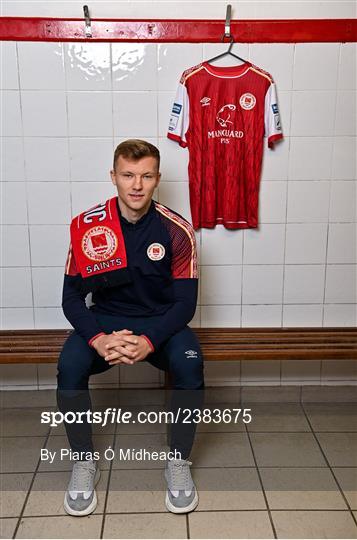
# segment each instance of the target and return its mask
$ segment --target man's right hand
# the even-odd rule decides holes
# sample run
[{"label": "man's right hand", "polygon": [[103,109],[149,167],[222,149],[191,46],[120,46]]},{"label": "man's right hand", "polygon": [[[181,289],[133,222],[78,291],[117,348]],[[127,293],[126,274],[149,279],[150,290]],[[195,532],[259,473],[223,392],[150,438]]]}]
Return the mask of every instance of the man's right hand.
[{"label": "man's right hand", "polygon": [[92,342],[92,347],[96,350],[98,354],[104,358],[108,355],[111,350],[106,346],[110,344],[110,348],[115,346],[115,350],[122,353],[121,362],[128,364],[132,364],[133,362],[130,358],[135,358],[135,353],[137,342],[137,337],[133,336],[133,332],[127,329],[123,329],[112,334],[107,334],[99,336]]}]

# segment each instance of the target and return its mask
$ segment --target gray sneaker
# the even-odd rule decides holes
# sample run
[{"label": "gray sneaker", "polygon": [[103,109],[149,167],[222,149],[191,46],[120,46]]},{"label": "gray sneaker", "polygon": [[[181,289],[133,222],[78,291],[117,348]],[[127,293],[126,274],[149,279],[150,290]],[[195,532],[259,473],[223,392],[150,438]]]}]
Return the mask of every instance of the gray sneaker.
[{"label": "gray sneaker", "polygon": [[195,509],[198,504],[198,494],[191,475],[190,468],[191,463],[190,461],[179,459],[181,460],[168,460],[165,472],[165,477],[167,481],[168,488],[166,492],[165,504],[167,509],[171,512],[176,513],[186,513]]},{"label": "gray sneaker", "polygon": [[97,505],[97,498],[95,490],[95,486],[99,480],[100,476],[99,468],[96,465],[91,459],[87,461],[76,461],[73,467],[72,474],[64,499],[64,509],[68,514],[76,516],[84,516],[93,512]]}]

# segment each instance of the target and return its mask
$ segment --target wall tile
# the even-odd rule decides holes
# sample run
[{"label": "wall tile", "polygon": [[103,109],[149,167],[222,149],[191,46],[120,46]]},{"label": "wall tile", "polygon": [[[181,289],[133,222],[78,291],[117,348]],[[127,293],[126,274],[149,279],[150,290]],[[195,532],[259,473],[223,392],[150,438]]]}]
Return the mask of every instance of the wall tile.
[{"label": "wall tile", "polygon": [[319,360],[315,361],[291,360],[286,362],[282,361],[281,364],[281,384],[290,384],[294,385],[305,384],[319,384],[320,380],[320,371],[321,363]]},{"label": "wall tile", "polygon": [[261,180],[265,181],[278,180],[286,180],[287,178],[289,154],[289,144],[290,138],[285,134],[284,139],[282,140],[271,149],[267,147],[267,142],[265,138],[264,143],[264,147]]},{"label": "wall tile", "polygon": [[207,386],[214,385],[214,386],[225,385],[229,386],[234,384],[235,385],[240,382],[240,362],[220,361],[218,362],[209,362],[205,367],[205,383]]},{"label": "wall tile", "polygon": [[24,136],[36,136],[63,137],[67,136],[67,118],[66,97],[64,92],[60,91],[54,91],[50,92],[41,90],[37,91],[23,91],[21,95]]},{"label": "wall tile", "polygon": [[189,188],[187,182],[161,182],[159,186],[159,202],[170,208],[181,215],[187,220],[191,223],[191,216],[189,198]]},{"label": "wall tile", "polygon": [[63,276],[64,272],[63,267],[58,268],[54,267],[52,268],[33,268],[32,271],[33,291],[34,297],[34,307],[57,307],[61,306],[63,282]]},{"label": "wall tile", "polygon": [[[208,60],[222,53],[227,51],[227,43],[203,43],[203,61]],[[232,48],[232,52],[237,55],[246,60],[249,60],[249,43],[235,43]],[[226,56],[214,62],[214,64],[218,66],[226,66],[235,65],[242,62],[228,56]]]},{"label": "wall tile", "polygon": [[69,90],[111,90],[110,43],[90,43],[84,42],[82,43],[64,43],[64,52],[67,86]]},{"label": "wall tile", "polygon": [[254,64],[267,71],[271,74],[277,86],[278,90],[291,90],[292,86],[292,77],[294,54],[295,44],[290,44],[270,43],[268,44],[252,43],[249,48],[249,58]]},{"label": "wall tile", "polygon": [[326,270],[326,284],[325,303],[356,303],[357,298],[356,293],[356,283],[357,269],[356,265],[348,265],[342,264],[336,265],[328,264]]},{"label": "wall tile", "polygon": [[326,304],[324,307],[324,316],[323,325],[324,327],[333,326],[343,327],[344,326],[357,326],[357,309],[355,304]]},{"label": "wall tile", "polygon": [[27,189],[28,193],[29,221],[30,224],[69,224],[71,219],[70,196],[70,187],[68,183],[62,182],[30,182]]},{"label": "wall tile", "polygon": [[112,96],[110,92],[74,92],[72,91],[67,93],[68,104],[69,126],[69,137],[112,137],[113,131]]},{"label": "wall tile", "polygon": [[331,113],[334,109],[335,105],[336,92],[327,90],[303,90],[293,92],[292,101],[292,109],[291,132],[291,136],[329,136],[333,134],[334,119]]},{"label": "wall tile", "polygon": [[20,96],[19,91],[15,90],[3,90],[2,93],[2,97],[1,132],[2,136],[22,136],[22,127],[20,107]]},{"label": "wall tile", "polygon": [[2,308],[0,312],[1,329],[5,330],[8,329],[30,329],[34,328],[33,308]]},{"label": "wall tile", "polygon": [[2,181],[25,181],[25,174],[23,154],[23,146],[22,139],[17,137],[4,137],[0,139],[0,173]]},{"label": "wall tile", "polygon": [[202,61],[202,45],[198,44],[182,43],[178,44],[174,43],[164,43],[158,45],[158,89],[161,91],[176,91],[182,74],[187,68],[194,66]]},{"label": "wall tile", "polygon": [[32,264],[34,267],[39,266],[48,267],[61,266],[64,272],[69,243],[69,226],[65,225],[32,225],[30,228],[30,240]]},{"label": "wall tile", "polygon": [[6,182],[2,184],[2,196],[0,217],[2,224],[27,224],[28,219],[27,218],[26,189],[26,184],[22,182]]},{"label": "wall tile", "polygon": [[327,258],[327,263],[357,263],[356,256],[356,247],[357,243],[356,232],[356,223],[344,224],[335,223],[329,225],[329,236]]},{"label": "wall tile", "polygon": [[69,181],[69,162],[68,141],[64,138],[40,137],[24,137],[24,143],[27,181]]},{"label": "wall tile", "polygon": [[340,136],[356,136],[356,98],[355,91],[351,90],[341,90],[337,92],[336,114],[335,127],[335,135]]},{"label": "wall tile", "polygon": [[241,361],[241,383],[244,385],[248,383],[259,383],[259,385],[265,384],[280,383],[280,361],[260,361],[251,360],[247,361]]},{"label": "wall tile", "polygon": [[240,304],[241,300],[241,278],[242,266],[201,266],[201,305],[222,304]]},{"label": "wall tile", "polygon": [[115,136],[131,137],[138,138],[153,137],[157,136],[157,94],[154,92],[114,92],[113,97],[114,119],[113,117],[114,127],[114,132]]},{"label": "wall tile", "polygon": [[285,264],[320,264],[325,262],[327,235],[327,224],[313,224],[287,224],[286,231],[286,245]]},{"label": "wall tile", "polygon": [[57,364],[38,364],[38,375],[39,389],[56,388],[57,386]]},{"label": "wall tile", "polygon": [[202,243],[201,256],[200,260],[202,265],[233,265],[242,264],[242,245],[243,235],[241,234],[237,235],[237,231],[228,230],[223,227],[217,227],[214,229],[202,229]]},{"label": "wall tile", "polygon": [[311,303],[321,304],[323,302],[325,267],[324,265],[285,265],[284,288],[284,303],[288,304]]},{"label": "wall tile", "polygon": [[32,296],[31,273],[30,268],[3,268],[0,270],[2,283],[2,303],[1,307],[32,307]]},{"label": "wall tile", "polygon": [[290,143],[289,166],[289,180],[327,180],[331,178],[331,167],[333,143],[333,137],[308,137],[302,136],[300,137],[290,137]]},{"label": "wall tile", "polygon": [[322,361],[321,372],[321,380],[322,384],[328,381],[350,381],[352,384],[352,381],[357,381],[357,366],[354,360],[328,360]]},{"label": "wall tile", "polygon": [[3,389],[13,387],[17,390],[33,387],[37,388],[37,364],[26,364],[20,365],[4,364],[0,366],[0,387]]},{"label": "wall tile", "polygon": [[280,91],[278,95],[278,100],[282,130],[284,137],[290,136],[291,132],[292,103],[292,91]]},{"label": "wall tile", "polygon": [[104,372],[91,376],[89,386],[91,388],[118,388],[119,384],[119,369],[116,365],[113,368]]},{"label": "wall tile", "polygon": [[283,327],[321,327],[323,318],[323,305],[319,304],[307,305],[309,304],[297,305],[292,304],[288,305],[283,305]]},{"label": "wall tile", "polygon": [[35,329],[63,329],[72,328],[70,324],[66,319],[63,314],[62,308],[58,307],[35,307],[34,311],[35,323]]},{"label": "wall tile", "polygon": [[29,241],[28,234],[28,227],[21,225],[9,225],[0,227],[0,236],[2,240],[1,259],[1,266],[14,266],[12,267],[20,266],[24,267],[30,265]]},{"label": "wall tile", "polygon": [[63,54],[63,44],[53,42],[31,42],[26,41],[18,43],[19,66],[20,84],[22,90],[65,90],[65,84]]},{"label": "wall tile", "polygon": [[0,54],[0,58],[2,66],[2,75],[0,83],[1,85],[1,89],[19,89],[18,74],[17,54],[16,47],[16,42],[10,41],[3,41],[2,44]]},{"label": "wall tile", "polygon": [[[167,137],[168,128],[170,115],[174,101],[175,97],[175,92],[160,92],[157,94],[158,98],[158,133],[159,137]],[[182,150],[179,146],[177,142],[171,140],[170,144],[175,147],[178,152],[181,150],[181,156],[182,154]]]},{"label": "wall tile", "polygon": [[154,43],[112,43],[112,56],[113,90],[146,90],[149,88],[153,90],[157,90],[157,49],[158,45]]},{"label": "wall tile", "polygon": [[355,222],[357,214],[356,207],[356,202],[357,198],[356,194],[357,190],[357,181],[337,181],[331,183],[330,210],[330,222]]},{"label": "wall tile", "polygon": [[264,224],[259,227],[259,229],[248,229],[244,231],[244,251],[243,258],[244,264],[282,264],[284,260],[284,251],[285,225],[281,224]]},{"label": "wall tile", "polygon": [[159,138],[159,147],[161,155],[161,163],[160,168],[162,175],[162,180],[166,182],[171,181],[188,181],[188,164],[189,156],[188,149],[184,149],[167,138]]},{"label": "wall tile", "polygon": [[328,222],[329,208],[330,184],[328,181],[288,181],[287,222],[305,222],[309,223],[318,222]]},{"label": "wall tile", "polygon": [[356,139],[352,137],[335,137],[334,142],[332,172],[332,178],[339,180],[356,180]]},{"label": "wall tile", "polygon": [[70,151],[71,181],[111,181],[109,172],[112,167],[113,155],[113,149],[112,138],[103,139],[75,138],[69,139]]},{"label": "wall tile", "polygon": [[339,75],[338,82],[338,89],[349,90],[356,89],[356,43],[341,43],[340,46],[341,50],[340,55]]},{"label": "wall tile", "polygon": [[287,186],[287,181],[263,182],[261,183],[259,195],[259,216],[260,223],[284,223],[286,219]]},{"label": "wall tile", "polygon": [[337,79],[340,43],[298,43],[295,47],[294,67],[293,78],[293,88],[296,90],[334,90],[337,85]]},{"label": "wall tile", "polygon": [[116,196],[117,192],[110,179],[105,182],[73,182],[71,194],[72,198],[72,215],[73,217],[95,205],[105,201],[109,198]]},{"label": "wall tile", "polygon": [[247,305],[243,304],[242,309],[242,327],[253,327],[281,327],[282,313],[282,305]]},{"label": "wall tile", "polygon": [[241,327],[241,305],[212,305],[208,306],[202,305],[201,308],[201,327]]},{"label": "wall tile", "polygon": [[243,297],[242,302],[245,304],[282,304],[283,274],[283,266],[273,265],[265,265],[261,264],[256,266],[246,265],[243,268]]}]

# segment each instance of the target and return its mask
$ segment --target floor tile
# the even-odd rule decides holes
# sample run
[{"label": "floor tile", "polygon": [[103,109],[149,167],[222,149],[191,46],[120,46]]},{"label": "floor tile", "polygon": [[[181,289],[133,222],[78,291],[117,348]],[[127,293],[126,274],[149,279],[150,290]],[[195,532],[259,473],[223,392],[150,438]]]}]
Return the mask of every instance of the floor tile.
[{"label": "floor tile", "polygon": [[44,409],[23,407],[21,408],[9,409],[2,409],[0,412],[0,432],[1,436],[44,436],[48,433],[50,428],[48,424],[41,423],[41,413]]},{"label": "floor tile", "polygon": [[294,510],[305,509],[309,510],[348,509],[336,483],[329,469],[323,468],[260,468],[261,477],[270,509],[289,509]]},{"label": "floor tile", "polygon": [[164,538],[168,539],[173,538],[187,538],[186,527],[186,517],[169,513],[161,514],[149,513],[151,514],[131,514],[129,518],[128,515],[108,514],[105,519],[104,533],[103,538],[145,538]]},{"label": "floor tile", "polygon": [[196,469],[192,468],[192,474],[199,493],[199,505],[196,511],[241,510],[265,510],[266,506],[263,494],[256,469],[254,468],[210,468]]},{"label": "floor tile", "polygon": [[357,404],[353,403],[336,403],[334,404],[306,404],[304,408],[309,418],[313,429],[320,432],[327,431],[347,431],[357,431]]},{"label": "floor tile", "polygon": [[263,432],[276,431],[290,432],[297,431],[311,431],[300,404],[285,403],[283,407],[279,404],[264,404],[266,405],[256,404],[252,405],[252,409],[251,413],[252,417],[252,421],[246,426],[250,432],[255,432],[259,431]]},{"label": "floor tile", "polygon": [[299,466],[309,467],[316,466],[326,466],[326,463],[312,434],[308,433],[251,433],[250,436],[257,461],[258,466],[288,467]]},{"label": "floor tile", "polygon": [[277,532],[278,538],[303,538],[307,539],[318,538],[356,538],[357,532],[357,528],[349,512],[345,511],[333,511],[272,511],[272,517]]},{"label": "floor tile", "polygon": [[[24,516],[66,515],[63,507],[64,495],[70,479],[70,472],[64,471],[63,472],[51,473],[44,472],[37,473],[28,499],[24,511]],[[104,507],[105,497],[108,479],[108,471],[102,471],[100,479],[96,487],[98,503],[95,513],[103,513]]]},{"label": "floor tile", "polygon": [[2,456],[0,464],[1,472],[30,472],[34,471],[40,458],[40,450],[45,442],[45,437],[5,437],[1,439],[2,452]]},{"label": "floor tile", "polygon": [[118,390],[119,400],[119,406],[123,407],[132,405],[136,406],[140,403],[140,406],[149,405],[165,405],[165,400],[166,394],[165,389],[158,389],[136,388],[121,388]]},{"label": "floor tile", "polygon": [[198,433],[195,438],[195,442],[190,457],[190,461],[192,461],[194,466],[199,467],[245,467],[254,466],[254,460],[246,433]]},{"label": "floor tile", "polygon": [[333,471],[341,488],[343,491],[349,504],[352,509],[357,510],[357,468],[333,468]]},{"label": "floor tile", "polygon": [[331,466],[346,466],[357,467],[357,433],[315,433],[327,458]]},{"label": "floor tile", "polygon": [[[70,456],[63,455],[61,460],[61,449],[69,449],[69,444],[66,436],[53,436],[51,435],[47,442],[46,449],[52,452],[56,452],[54,461],[51,463],[45,460],[42,460],[39,467],[39,471],[46,471],[50,472],[63,471],[68,471],[72,470],[74,460],[70,461]],[[93,438],[94,451],[98,451],[101,458],[98,463],[102,471],[103,470],[109,469],[110,462],[105,459],[103,455],[105,450],[110,446],[113,448],[113,443],[114,435],[94,435]]]},{"label": "floor tile", "polygon": [[131,450],[137,451],[158,452],[168,452],[168,448],[166,444],[166,434],[141,434],[133,435],[121,434],[117,436],[115,450],[115,457],[113,461],[113,469],[160,469],[164,467],[165,461],[153,459],[139,459],[137,453],[135,459],[124,459],[128,450],[131,452]]},{"label": "floor tile", "polygon": [[1,496],[0,513],[2,517],[14,517],[19,516],[33,476],[32,472],[27,474],[2,474],[0,478]]},{"label": "floor tile", "polygon": [[223,538],[227,539],[248,538],[274,538],[273,533],[268,514],[266,511],[235,511],[231,512],[194,512],[189,515],[190,538]]},{"label": "floor tile", "polygon": [[245,386],[241,388],[241,398],[242,404],[247,407],[253,405],[253,403],[300,403],[300,386]]},{"label": "floor tile", "polygon": [[344,386],[322,386],[306,385],[302,386],[301,399],[303,403],[315,403],[319,402],[326,403],[335,403],[339,402],[344,403],[351,402],[356,404],[357,400],[357,386],[348,385]]},{"label": "floor tile", "polygon": [[207,387],[205,390],[205,402],[206,406],[210,406],[214,404],[221,404],[222,402],[229,403],[231,407],[239,407],[241,394],[241,387],[236,386],[234,387],[227,386],[223,387]]},{"label": "floor tile", "polygon": [[144,470],[128,470],[123,469],[112,471],[108,493],[107,509],[107,513],[120,513],[133,512],[134,508],[136,513],[145,512],[165,512],[166,508],[164,504],[166,485],[164,478],[164,471],[156,469]]},{"label": "floor tile", "polygon": [[[201,433],[208,432],[214,433],[221,432],[246,432],[246,425],[243,420],[243,409],[239,403],[235,404],[229,403],[218,403],[210,405],[206,403],[204,407],[210,410],[210,415],[207,415],[207,422],[201,421],[197,423],[197,432]],[[248,416],[244,418],[247,420]]]},{"label": "floor tile", "polygon": [[0,538],[12,538],[14,532],[17,524],[18,519],[16,518],[4,518],[0,519]]},{"label": "floor tile", "polygon": [[34,390],[22,391],[18,390],[10,391],[0,391],[0,400],[1,408],[38,407],[40,408],[45,407],[52,407],[56,406],[56,390]]},{"label": "floor tile", "polygon": [[72,516],[33,517],[22,518],[17,533],[16,538],[38,539],[43,538],[50,539],[59,538],[99,538],[103,516],[97,515],[91,515],[79,518]]}]

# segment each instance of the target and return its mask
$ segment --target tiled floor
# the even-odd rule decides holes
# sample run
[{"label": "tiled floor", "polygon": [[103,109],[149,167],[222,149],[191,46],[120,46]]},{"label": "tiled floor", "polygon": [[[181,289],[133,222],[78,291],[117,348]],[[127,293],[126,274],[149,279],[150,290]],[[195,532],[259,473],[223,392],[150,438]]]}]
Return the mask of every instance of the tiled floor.
[{"label": "tiled floor", "polygon": [[[0,478],[2,494],[0,527],[2,538],[298,538],[357,538],[357,403],[251,403],[253,421],[245,426],[242,422],[227,424],[200,424],[191,458],[193,475],[200,493],[200,503],[196,511],[188,515],[173,515],[166,511],[164,504],[164,482],[161,462],[125,462],[118,459],[100,462],[102,474],[97,489],[99,503],[95,513],[88,517],[78,518],[67,516],[63,509],[63,495],[69,478],[71,462],[56,460],[52,465],[40,460],[40,448],[56,450],[67,446],[63,427],[48,428],[39,422],[42,410],[54,410],[53,393],[29,392],[16,392],[2,400],[0,432],[2,453]],[[131,425],[94,429],[95,450],[126,448],[166,449],[165,425]],[[140,390],[135,394],[143,404],[139,409],[160,410],[163,394]],[[95,409],[118,406],[116,394],[97,392]],[[235,403],[220,404],[207,402],[206,407],[231,408],[240,406]],[[129,393],[124,410],[130,410],[136,400]]]}]

